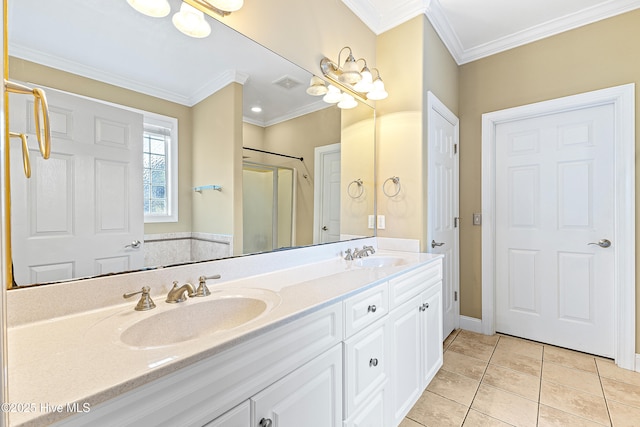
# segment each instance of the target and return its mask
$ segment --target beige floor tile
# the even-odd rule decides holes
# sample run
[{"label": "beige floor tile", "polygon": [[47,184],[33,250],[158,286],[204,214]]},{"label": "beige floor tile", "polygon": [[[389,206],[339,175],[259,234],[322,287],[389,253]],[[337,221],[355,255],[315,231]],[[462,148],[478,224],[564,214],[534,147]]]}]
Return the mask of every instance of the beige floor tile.
[{"label": "beige floor tile", "polygon": [[600,376],[622,382],[633,385],[640,386],[640,373],[620,368],[611,360],[603,360],[596,357],[596,363],[598,370]]},{"label": "beige floor tile", "polygon": [[527,374],[514,370],[496,365],[490,365],[485,374],[482,383],[498,388],[505,391],[513,393],[533,401],[538,402],[539,397],[540,381],[540,377]]},{"label": "beige floor tile", "polygon": [[536,376],[541,376],[542,359],[536,359],[525,356],[512,353],[498,346],[489,363],[512,369],[517,371]]},{"label": "beige floor tile", "polygon": [[573,388],[599,396],[604,396],[598,375],[587,372],[582,370],[574,369],[546,361],[543,364],[542,376],[543,380],[552,382]]},{"label": "beige floor tile", "polygon": [[449,346],[448,350],[467,355],[485,361],[489,360],[494,350],[494,346],[484,344],[475,340],[458,335],[451,345]]},{"label": "beige floor tile", "polygon": [[535,359],[541,360],[543,352],[543,345],[518,338],[506,336],[500,336],[500,339],[497,345],[497,349],[529,357]]},{"label": "beige floor tile", "polygon": [[[601,380],[607,402],[611,400],[621,403],[640,409],[640,386],[633,385],[606,378],[601,378]],[[638,420],[638,424],[640,425],[640,420]]]},{"label": "beige floor tile", "polygon": [[475,380],[480,381],[486,369],[488,362],[459,353],[458,353],[451,350],[444,353],[444,361],[442,369],[462,375]]},{"label": "beige floor tile", "polygon": [[403,419],[403,420],[398,427],[423,427],[422,424],[417,423],[417,422],[412,420],[408,418]]},{"label": "beige floor tile", "polygon": [[468,414],[464,422],[463,427],[510,427],[511,425],[471,409]]},{"label": "beige floor tile", "polygon": [[585,419],[551,407],[544,405],[540,405],[538,421],[538,427],[602,427],[603,425]]},{"label": "beige floor tile", "polygon": [[518,427],[536,426],[538,405],[534,402],[516,395],[498,389],[482,383],[472,404],[472,409],[476,410],[484,414]]},{"label": "beige floor tile", "polygon": [[410,411],[407,417],[423,425],[430,427],[460,427],[464,421],[468,408],[465,406],[440,396],[429,391],[425,391],[414,407]]},{"label": "beige floor tile", "polygon": [[448,337],[447,336],[443,343],[443,351],[446,351],[450,345],[454,340],[458,334],[460,330],[459,329],[451,332]]},{"label": "beige floor tile", "polygon": [[640,424],[640,409],[612,401],[608,401],[608,404],[612,422],[614,427],[638,427]]},{"label": "beige floor tile", "polygon": [[479,385],[479,381],[474,380],[464,376],[441,369],[440,369],[429,385],[427,390],[446,398],[469,407],[474,397]]},{"label": "beige floor tile", "polygon": [[480,334],[473,332],[465,330],[460,330],[458,337],[474,340],[481,343],[486,345],[495,346],[499,340],[499,336],[495,334],[493,335],[488,335]]},{"label": "beige floor tile", "polygon": [[609,421],[608,413],[604,398],[555,383],[542,380],[540,403],[560,410],[604,425],[608,425]]},{"label": "beige floor tile", "polygon": [[586,354],[548,345],[544,345],[544,360],[547,361],[575,369],[579,369],[593,373],[597,373],[595,362],[595,358]]}]

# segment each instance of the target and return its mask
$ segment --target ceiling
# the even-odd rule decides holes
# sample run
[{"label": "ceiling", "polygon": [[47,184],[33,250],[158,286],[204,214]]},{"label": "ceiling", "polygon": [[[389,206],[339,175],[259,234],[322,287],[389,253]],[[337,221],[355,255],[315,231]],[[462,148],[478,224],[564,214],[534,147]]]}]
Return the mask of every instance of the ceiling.
[{"label": "ceiling", "polygon": [[426,14],[432,24],[458,64],[462,64],[603,19],[635,9],[640,8],[640,0],[342,0],[375,34],[380,34],[422,13]]},{"label": "ceiling", "polygon": [[[317,98],[304,93],[311,74],[252,41],[211,17],[205,17],[212,27],[212,35],[204,39],[195,39],[184,35],[173,27],[170,15],[164,18],[151,18],[138,13],[123,0],[8,0],[8,34],[10,55],[185,105],[192,106],[233,81],[243,84],[243,110],[245,121],[259,125],[266,126],[329,106]],[[462,64],[564,31],[640,7],[640,0],[342,0],[374,33],[380,34],[420,14],[426,15],[457,62]],[[173,13],[179,9],[182,0],[169,0]],[[250,109],[258,104],[264,110],[255,114]],[[251,1],[247,1],[244,7],[250,7]]]}]

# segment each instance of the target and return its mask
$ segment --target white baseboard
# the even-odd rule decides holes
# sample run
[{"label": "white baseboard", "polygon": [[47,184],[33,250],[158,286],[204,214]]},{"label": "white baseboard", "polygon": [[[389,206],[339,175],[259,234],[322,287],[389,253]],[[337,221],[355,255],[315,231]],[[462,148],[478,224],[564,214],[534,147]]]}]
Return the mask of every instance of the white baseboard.
[{"label": "white baseboard", "polygon": [[636,354],[635,366],[635,370],[636,372],[640,372],[640,354]]},{"label": "white baseboard", "polygon": [[466,316],[461,315],[459,319],[460,320],[459,324],[461,329],[467,330],[473,332],[482,334],[482,323],[481,319],[474,318]]}]

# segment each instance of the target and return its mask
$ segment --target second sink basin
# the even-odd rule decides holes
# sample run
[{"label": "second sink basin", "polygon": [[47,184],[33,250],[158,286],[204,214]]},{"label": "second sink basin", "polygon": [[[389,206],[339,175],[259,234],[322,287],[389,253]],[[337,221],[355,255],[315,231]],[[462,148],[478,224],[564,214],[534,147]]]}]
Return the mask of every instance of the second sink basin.
[{"label": "second sink basin", "polygon": [[270,311],[279,304],[280,298],[277,294],[269,291],[256,289],[245,289],[240,291],[225,291],[213,292],[210,296],[203,298],[191,298],[187,301],[177,306],[171,306],[161,312],[152,314],[137,322],[126,327],[121,330],[120,339],[122,343],[134,347],[159,347],[175,344],[239,327],[257,319]]},{"label": "second sink basin", "polygon": [[354,265],[361,267],[377,268],[384,267],[396,266],[405,264],[406,260],[402,257],[381,255],[383,256],[372,256],[361,258],[354,260]]}]

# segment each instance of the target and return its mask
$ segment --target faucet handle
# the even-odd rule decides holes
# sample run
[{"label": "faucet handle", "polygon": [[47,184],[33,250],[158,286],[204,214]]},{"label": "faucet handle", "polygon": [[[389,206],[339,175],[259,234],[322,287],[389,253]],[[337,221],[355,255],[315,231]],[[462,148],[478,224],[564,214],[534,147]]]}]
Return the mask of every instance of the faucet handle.
[{"label": "faucet handle", "polygon": [[145,311],[150,310],[156,307],[155,303],[153,301],[150,296],[150,289],[148,286],[144,286],[141,291],[123,294],[123,298],[126,299],[138,294],[141,294],[141,297],[137,304],[135,308],[136,311]]},{"label": "faucet handle", "polygon": [[352,251],[349,247],[348,249],[346,249],[344,253],[345,253],[344,260],[353,260],[353,256]]},{"label": "faucet handle", "polygon": [[196,291],[196,297],[202,297],[210,295],[211,293],[207,286],[206,285],[206,280],[213,279],[220,279],[221,277],[218,273],[217,275],[209,276],[200,276],[199,279],[199,283],[198,287]]}]

